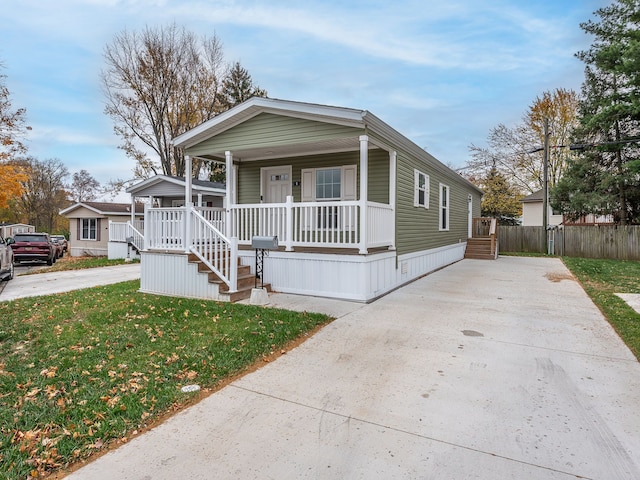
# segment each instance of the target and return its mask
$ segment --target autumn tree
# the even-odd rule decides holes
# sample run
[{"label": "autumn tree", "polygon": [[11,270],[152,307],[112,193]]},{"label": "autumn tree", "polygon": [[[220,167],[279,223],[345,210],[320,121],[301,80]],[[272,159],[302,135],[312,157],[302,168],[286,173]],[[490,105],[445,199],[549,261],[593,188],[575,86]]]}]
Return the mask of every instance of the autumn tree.
[{"label": "autumn tree", "polygon": [[587,146],[573,159],[563,180],[553,192],[555,199],[553,203],[573,219],[589,213],[610,214],[620,223],[640,222],[640,147],[638,143],[640,132],[640,36],[637,29],[640,18],[640,6],[637,0],[614,0],[612,5],[596,10],[597,21],[590,20],[581,24],[581,28],[595,39],[589,49],[577,53],[577,57],[585,63],[585,78],[582,88],[582,100],[580,106],[580,123],[575,132],[575,143]]},{"label": "autumn tree", "polygon": [[19,166],[13,163],[17,155],[23,154],[28,150],[23,142],[24,134],[31,128],[25,124],[26,109],[22,108],[13,109],[9,90],[5,82],[6,76],[0,73],[0,209],[7,207],[10,199],[18,196],[21,192],[21,181],[25,181],[25,177]]},{"label": "autumn tree", "polygon": [[549,142],[551,146],[549,158],[549,185],[553,187],[564,174],[568,158],[573,154],[568,148],[573,130],[577,124],[578,104],[578,96],[574,91],[559,88],[551,92],[545,92],[535,99],[524,116],[521,123],[511,127],[501,124],[491,130],[487,139],[488,147],[470,146],[471,158],[467,164],[468,173],[480,178],[487,177],[492,168],[496,168],[504,177],[509,184],[522,193],[532,193],[543,188],[544,182],[544,154],[541,148],[544,143],[544,118],[549,119]]},{"label": "autumn tree", "polygon": [[65,181],[69,171],[59,159],[50,159],[41,161],[33,157],[28,157],[18,161],[26,176],[26,180],[22,182],[22,192],[15,202],[15,207],[20,216],[28,223],[35,226],[37,230],[52,232],[57,226],[58,212],[68,205],[67,195],[65,189]]},{"label": "autumn tree", "polygon": [[71,198],[75,202],[93,201],[98,196],[100,184],[87,170],[82,169],[72,175],[72,182],[66,187]]}]

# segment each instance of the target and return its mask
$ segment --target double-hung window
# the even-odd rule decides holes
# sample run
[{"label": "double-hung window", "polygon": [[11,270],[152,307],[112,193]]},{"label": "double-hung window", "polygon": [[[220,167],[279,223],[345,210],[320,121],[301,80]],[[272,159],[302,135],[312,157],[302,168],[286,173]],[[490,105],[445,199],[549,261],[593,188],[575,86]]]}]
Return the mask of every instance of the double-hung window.
[{"label": "double-hung window", "polygon": [[414,206],[419,207],[429,208],[429,176],[426,174],[417,170],[414,170]]},{"label": "double-hung window", "polygon": [[[327,202],[350,201],[356,200],[356,177],[357,169],[356,165],[310,169],[301,170],[302,184],[302,202]],[[320,203],[314,210],[314,218],[307,220],[307,224],[310,229],[312,224],[316,227],[321,229],[350,228],[352,217],[341,218],[341,209],[335,205],[324,205]]]},{"label": "double-hung window", "polygon": [[450,205],[449,190],[450,190],[448,186],[440,183],[440,197],[439,220],[439,230],[444,231],[449,230],[449,203]]},{"label": "double-hung window", "polygon": [[81,223],[81,233],[80,240],[97,240],[97,219],[93,218],[84,218],[80,219]]}]

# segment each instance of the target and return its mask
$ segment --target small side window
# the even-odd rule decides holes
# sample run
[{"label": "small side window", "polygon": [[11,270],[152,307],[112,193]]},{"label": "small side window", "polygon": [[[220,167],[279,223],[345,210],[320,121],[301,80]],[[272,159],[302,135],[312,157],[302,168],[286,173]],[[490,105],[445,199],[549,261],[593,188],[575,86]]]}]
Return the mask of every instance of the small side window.
[{"label": "small side window", "polygon": [[414,206],[419,207],[429,208],[429,176],[421,171],[414,170]]}]

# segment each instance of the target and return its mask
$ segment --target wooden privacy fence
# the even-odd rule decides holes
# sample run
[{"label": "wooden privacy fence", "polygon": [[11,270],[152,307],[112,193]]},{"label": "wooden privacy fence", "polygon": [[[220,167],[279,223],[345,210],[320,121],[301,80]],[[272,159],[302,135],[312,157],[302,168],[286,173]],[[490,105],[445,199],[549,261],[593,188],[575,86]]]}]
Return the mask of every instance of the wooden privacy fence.
[{"label": "wooden privacy fence", "polygon": [[[549,231],[549,241],[553,254],[578,257],[629,260],[640,261],[640,225],[629,226],[602,225],[600,226],[567,226]],[[545,240],[543,227],[537,227],[501,226],[499,230],[499,243],[501,252],[514,252],[545,253],[544,240]]]}]

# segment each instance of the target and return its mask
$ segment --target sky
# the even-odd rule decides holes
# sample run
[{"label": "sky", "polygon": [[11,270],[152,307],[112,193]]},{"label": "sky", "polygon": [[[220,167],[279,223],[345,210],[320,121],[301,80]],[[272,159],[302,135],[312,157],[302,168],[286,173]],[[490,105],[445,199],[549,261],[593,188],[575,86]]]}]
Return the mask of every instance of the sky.
[{"label": "sky", "polygon": [[512,126],[519,124],[531,104],[546,91],[564,88],[579,91],[584,78],[584,66],[574,54],[589,47],[592,39],[581,30],[580,23],[594,18],[593,11],[610,4],[609,0],[267,0],[2,0],[0,15],[0,62],[14,108],[26,108],[29,154],[41,160],[60,159],[72,174],[84,168],[102,184],[112,179],[132,179],[134,163],[121,149],[110,118],[104,114],[105,99],[99,75],[105,67],[103,52],[116,34],[175,24],[204,37],[215,35],[222,41],[226,62],[240,62],[250,73],[254,82],[274,98],[368,110],[451,168],[462,168],[469,158],[469,145],[483,146],[491,129],[501,124]]}]

